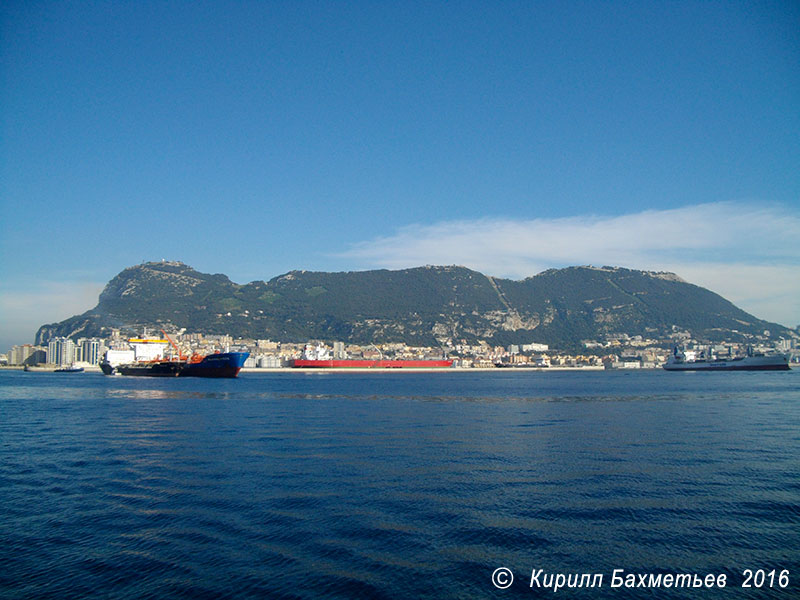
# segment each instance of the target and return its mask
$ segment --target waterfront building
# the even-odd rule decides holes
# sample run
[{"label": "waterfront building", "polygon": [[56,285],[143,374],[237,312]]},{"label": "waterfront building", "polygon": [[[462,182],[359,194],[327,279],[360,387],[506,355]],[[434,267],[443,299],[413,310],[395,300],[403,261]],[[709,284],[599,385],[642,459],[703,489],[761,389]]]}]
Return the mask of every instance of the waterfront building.
[{"label": "waterfront building", "polygon": [[539,367],[550,367],[550,360],[548,356],[543,354],[534,357],[532,363],[533,361],[534,366]]},{"label": "waterfront building", "polygon": [[522,346],[522,352],[546,352],[549,348],[548,344],[534,343],[529,343],[531,344],[526,344]]},{"label": "waterfront building", "polygon": [[92,338],[88,339],[82,339],[80,344],[81,350],[81,360],[92,365],[98,365],[103,352],[102,351],[102,345],[100,340],[96,338]]},{"label": "waterfront building", "polygon": [[263,355],[258,357],[258,367],[263,368],[280,368],[284,365],[280,357],[271,355]]},{"label": "waterfront building", "polygon": [[[12,347],[8,355],[8,365],[18,365],[31,364],[31,360],[37,352],[42,350],[40,347],[29,344],[20,345],[16,345]],[[41,358],[37,356],[36,358]]]},{"label": "waterfront building", "polygon": [[72,364],[75,360],[75,344],[71,339],[62,337],[51,340],[48,345],[47,356],[47,364],[66,365]]},{"label": "waterfront building", "polygon": [[339,360],[346,359],[347,355],[345,351],[345,347],[344,343],[340,341],[333,342],[333,358]]}]

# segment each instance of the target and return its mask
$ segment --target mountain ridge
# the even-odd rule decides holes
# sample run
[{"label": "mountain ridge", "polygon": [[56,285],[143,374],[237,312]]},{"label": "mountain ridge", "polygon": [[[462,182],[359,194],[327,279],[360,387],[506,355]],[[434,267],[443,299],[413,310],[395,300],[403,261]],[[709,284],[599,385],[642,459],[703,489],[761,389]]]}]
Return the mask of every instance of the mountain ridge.
[{"label": "mountain ridge", "polygon": [[41,344],[53,337],[105,337],[112,327],[140,331],[144,327],[174,329],[279,341],[339,340],[357,343],[405,342],[422,345],[485,341],[494,345],[539,342],[566,349],[579,347],[582,341],[617,335],[650,335],[663,338],[676,330],[687,330],[694,338],[712,341],[739,341],[763,335],[764,330],[790,336],[788,328],[753,317],[716,293],[687,282],[674,273],[610,267],[579,266],[551,269],[521,280],[497,278],[458,265],[414,267],[409,269],[333,272],[294,270],[265,281],[236,284],[223,274],[204,274],[177,260],[145,263],[126,268],[108,282],[93,309],[60,322],[41,326],[35,340]]}]

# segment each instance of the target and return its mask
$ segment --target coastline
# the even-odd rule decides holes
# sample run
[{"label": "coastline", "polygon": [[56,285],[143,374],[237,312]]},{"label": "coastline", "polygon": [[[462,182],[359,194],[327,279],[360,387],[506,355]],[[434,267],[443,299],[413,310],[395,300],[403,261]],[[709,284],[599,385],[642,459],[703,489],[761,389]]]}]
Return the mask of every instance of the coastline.
[{"label": "coastline", "polygon": [[[325,373],[447,373],[464,373],[489,372],[498,373],[521,372],[594,372],[606,370],[601,366],[571,367],[557,366],[555,367],[510,367],[506,368],[490,367],[473,367],[463,368],[459,367],[443,368],[416,368],[412,367],[396,368],[364,368],[360,367],[350,368],[333,368],[329,367],[317,368],[302,368],[280,367],[269,368],[253,367],[245,367],[240,370],[240,374],[270,374],[283,373],[302,374]],[[0,372],[7,371],[16,371],[38,373],[54,373],[60,367],[53,365],[30,366],[26,368],[20,365],[4,365],[0,367]],[[86,366],[84,373],[102,373],[101,368],[94,366]]]},{"label": "coastline", "polygon": [[[34,365],[30,366],[16,365],[2,365],[0,368],[0,372],[5,371],[18,371],[44,373],[55,373],[57,369],[62,368],[60,365]],[[91,365],[81,365],[85,373],[102,373],[102,372],[99,366]]]},{"label": "coastline", "polygon": [[475,367],[463,368],[459,367],[443,368],[415,368],[411,367],[397,368],[361,368],[357,367],[351,368],[332,368],[328,367],[316,368],[300,368],[282,367],[270,368],[250,367],[242,368],[239,374],[278,373],[389,373],[460,373],[491,372],[504,373],[525,371],[523,372],[573,371],[571,372],[600,371],[606,370],[602,366],[574,367],[559,367],[512,367],[508,368],[488,367]]}]

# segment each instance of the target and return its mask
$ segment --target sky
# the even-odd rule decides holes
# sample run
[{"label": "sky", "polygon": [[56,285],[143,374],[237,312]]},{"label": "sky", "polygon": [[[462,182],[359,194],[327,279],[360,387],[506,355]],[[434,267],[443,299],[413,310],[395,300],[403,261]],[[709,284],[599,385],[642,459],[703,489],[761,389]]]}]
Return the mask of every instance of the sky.
[{"label": "sky", "polygon": [[0,353],[14,344],[31,343],[38,327],[92,309],[105,283],[124,268],[150,260],[180,260],[203,272],[224,273],[237,283],[269,279],[294,269],[341,271],[458,263],[494,276],[521,279],[550,268],[589,264],[669,271],[720,294],[757,317],[794,327],[800,323],[800,4],[796,2],[350,1],[177,2],[46,2],[9,0],[0,6]]}]

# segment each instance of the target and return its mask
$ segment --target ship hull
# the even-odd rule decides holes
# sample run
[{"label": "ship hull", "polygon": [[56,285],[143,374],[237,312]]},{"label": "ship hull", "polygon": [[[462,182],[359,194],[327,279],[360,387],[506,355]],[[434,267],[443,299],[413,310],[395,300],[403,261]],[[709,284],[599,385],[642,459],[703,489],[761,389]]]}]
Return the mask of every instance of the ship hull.
[{"label": "ship hull", "polygon": [[728,360],[702,361],[672,362],[668,362],[662,367],[666,370],[671,371],[784,371],[791,370],[786,356],[754,356]]},{"label": "ship hull", "polygon": [[117,374],[125,376],[156,377],[192,377],[215,378],[236,378],[250,353],[244,352],[231,352],[208,355],[198,362],[176,361],[164,361],[133,363],[124,364],[113,366],[105,361],[100,366],[104,374],[109,375]]},{"label": "ship hull", "polygon": [[245,361],[250,354],[246,352],[230,352],[226,353],[214,354],[205,356],[202,361],[195,363],[188,363],[178,376],[185,377],[229,378],[235,378],[243,366]]},{"label": "ship hull", "polygon": [[146,363],[138,363],[118,365],[114,368],[120,375],[127,376],[164,377],[177,377],[185,366],[185,362],[181,362],[163,361],[164,362]]},{"label": "ship hull", "polygon": [[292,363],[292,368],[343,368],[382,369],[405,368],[447,368],[452,367],[453,360],[383,360],[331,359],[326,360],[304,359],[295,359]]}]

